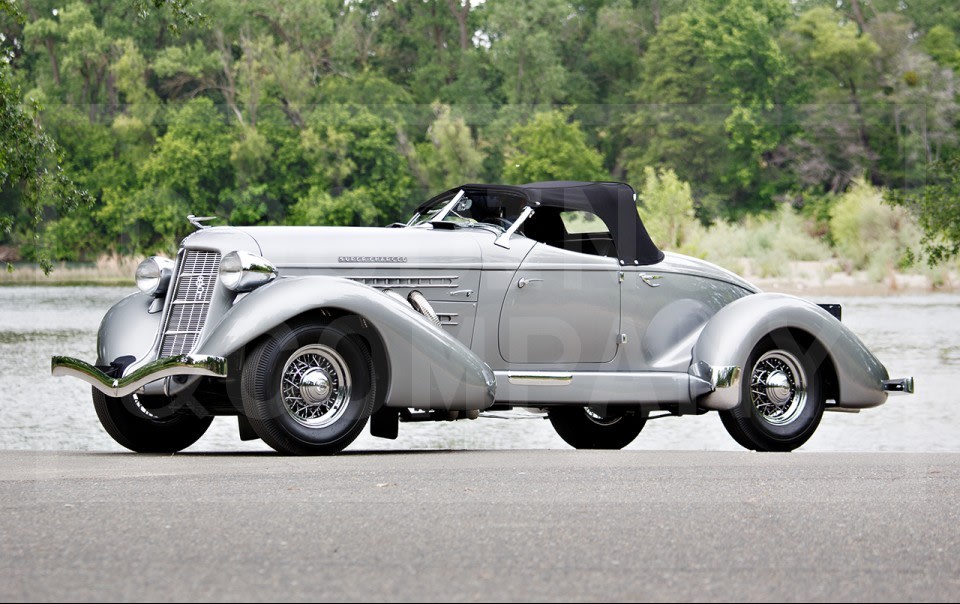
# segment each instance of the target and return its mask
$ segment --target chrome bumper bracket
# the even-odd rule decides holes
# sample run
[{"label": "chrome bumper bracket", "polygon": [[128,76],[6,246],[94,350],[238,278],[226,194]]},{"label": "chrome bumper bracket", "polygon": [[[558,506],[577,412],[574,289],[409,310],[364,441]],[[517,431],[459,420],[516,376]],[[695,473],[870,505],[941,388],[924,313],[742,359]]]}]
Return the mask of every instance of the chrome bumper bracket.
[{"label": "chrome bumper bracket", "polygon": [[225,357],[187,354],[162,358],[138,368],[129,375],[119,378],[111,377],[96,367],[84,361],[75,358],[63,356],[53,356],[51,363],[51,372],[53,376],[66,376],[78,378],[90,384],[108,396],[119,398],[132,394],[146,384],[163,378],[180,375],[187,375],[223,378],[227,377],[227,365]]},{"label": "chrome bumper bracket", "polygon": [[914,377],[908,377],[906,378],[883,380],[882,384],[884,392],[914,393]]}]

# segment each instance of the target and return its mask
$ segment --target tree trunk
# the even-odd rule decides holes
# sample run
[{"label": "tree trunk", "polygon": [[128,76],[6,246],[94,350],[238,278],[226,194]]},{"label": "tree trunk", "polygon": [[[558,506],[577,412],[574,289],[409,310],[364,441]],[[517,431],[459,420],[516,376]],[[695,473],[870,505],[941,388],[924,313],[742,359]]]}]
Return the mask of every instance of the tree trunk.
[{"label": "tree trunk", "polygon": [[236,87],[233,75],[232,60],[229,49],[225,45],[223,31],[217,30],[215,36],[220,54],[221,63],[225,80],[225,85],[219,87],[224,94],[225,100],[237,118],[241,126],[245,126],[243,115],[236,102]]},{"label": "tree trunk", "polygon": [[854,19],[858,25],[859,33],[862,34],[866,30],[865,26],[865,22],[862,11],[860,5],[859,0],[851,0],[851,6],[853,14]]},{"label": "tree trunk", "polygon": [[470,45],[470,36],[468,20],[471,5],[469,0],[447,0],[448,7],[457,21],[460,37],[460,48],[464,51],[468,50]]},{"label": "tree trunk", "polygon": [[524,58],[523,51],[522,48],[518,60],[518,72],[516,88],[516,102],[521,104],[522,100],[522,86],[524,74]]},{"label": "tree trunk", "polygon": [[661,9],[660,5],[659,0],[652,0],[651,4],[651,8],[653,19],[654,28],[655,30],[659,28],[661,21]]},{"label": "tree trunk", "polygon": [[54,42],[51,38],[46,38],[45,43],[51,63],[51,66],[55,83],[59,87],[61,84],[61,80],[57,56],[55,51]]},{"label": "tree trunk", "polygon": [[112,71],[107,70],[106,79],[106,90],[108,102],[108,115],[112,118],[118,111],[119,102],[118,93],[115,83],[115,77]]},{"label": "tree trunk", "polygon": [[866,128],[865,118],[863,114],[862,106],[858,96],[858,92],[857,87],[853,79],[849,77],[848,84],[850,87],[851,100],[852,100],[859,123],[858,126],[860,140],[865,149],[869,152],[870,150],[869,138]]}]

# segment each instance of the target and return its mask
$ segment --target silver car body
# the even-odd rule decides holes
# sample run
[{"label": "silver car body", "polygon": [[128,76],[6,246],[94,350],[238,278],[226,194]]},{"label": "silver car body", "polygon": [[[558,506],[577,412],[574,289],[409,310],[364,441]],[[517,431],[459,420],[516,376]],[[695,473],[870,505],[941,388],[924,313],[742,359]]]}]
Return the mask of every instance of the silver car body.
[{"label": "silver car body", "polygon": [[[452,410],[482,410],[497,405],[533,407],[606,403],[671,409],[677,414],[733,409],[741,400],[741,369],[759,340],[782,330],[823,344],[832,406],[857,409],[882,405],[891,389],[886,369],[846,326],[818,305],[796,297],[762,292],[734,274],[701,260],[671,253],[647,264],[625,257],[589,254],[562,248],[499,228],[449,228],[414,222],[403,228],[267,227],[220,227],[200,229],[183,240],[168,295],[161,300],[140,292],[121,301],[108,312],[99,331],[97,368],[73,359],[54,358],[54,374],[76,376],[113,396],[136,392],[176,394],[203,380],[221,380],[238,371],[244,349],[257,339],[311,313],[358,317],[384,371],[378,404],[388,407]],[[240,251],[270,260],[280,277],[248,293],[231,292],[217,279],[217,265],[224,255]],[[416,290],[426,298],[439,320],[439,326],[404,301]],[[632,198],[619,220],[634,220],[644,235]],[[120,379],[107,376],[102,369],[125,358]]]}]

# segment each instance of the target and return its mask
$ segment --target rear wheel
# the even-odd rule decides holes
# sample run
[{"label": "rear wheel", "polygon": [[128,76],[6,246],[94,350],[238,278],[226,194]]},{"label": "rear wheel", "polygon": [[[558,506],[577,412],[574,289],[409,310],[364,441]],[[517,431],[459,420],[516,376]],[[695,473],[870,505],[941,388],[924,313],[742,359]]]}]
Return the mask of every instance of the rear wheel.
[{"label": "rear wheel", "polygon": [[559,436],[567,443],[577,449],[621,449],[631,443],[640,433],[645,423],[645,419],[642,415],[624,410],[613,410],[596,407],[564,407],[553,407],[548,410],[548,418]]},{"label": "rear wheel", "polygon": [[355,337],[338,328],[328,325],[303,324],[268,336],[252,349],[243,368],[241,382],[244,412],[257,434],[269,445],[281,453],[295,455],[333,454],[341,451],[359,435],[372,412],[375,400],[375,374],[373,360],[365,345]]},{"label": "rear wheel", "polygon": [[134,395],[121,398],[108,397],[97,389],[93,389],[93,402],[98,417],[105,430],[117,443],[133,451],[143,453],[171,453],[179,451],[193,444],[205,433],[212,421],[212,416],[200,417],[185,409],[171,414],[166,408],[168,401]]},{"label": "rear wheel", "polygon": [[720,412],[722,423],[732,437],[745,448],[760,451],[791,451],[803,445],[813,434],[821,420],[825,405],[823,383],[819,367],[824,355],[816,354],[817,346],[805,349],[793,339],[767,337],[759,343],[749,357],[741,387],[741,403],[732,410]]}]

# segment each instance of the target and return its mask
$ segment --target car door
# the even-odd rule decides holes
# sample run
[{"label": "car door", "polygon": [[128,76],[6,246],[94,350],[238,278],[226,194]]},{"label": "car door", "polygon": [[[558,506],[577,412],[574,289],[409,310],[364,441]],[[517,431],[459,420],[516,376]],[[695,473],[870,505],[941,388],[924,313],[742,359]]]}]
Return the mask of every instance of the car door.
[{"label": "car door", "polygon": [[555,232],[534,245],[514,274],[505,294],[499,325],[499,345],[502,358],[508,363],[545,365],[558,364],[603,363],[613,360],[616,355],[620,330],[620,269],[616,258],[599,255],[595,244],[585,245],[583,234],[575,232],[577,226],[590,229],[606,229],[599,220],[591,220],[583,226],[582,212],[557,212],[571,231],[556,232],[560,223],[555,221]]}]

